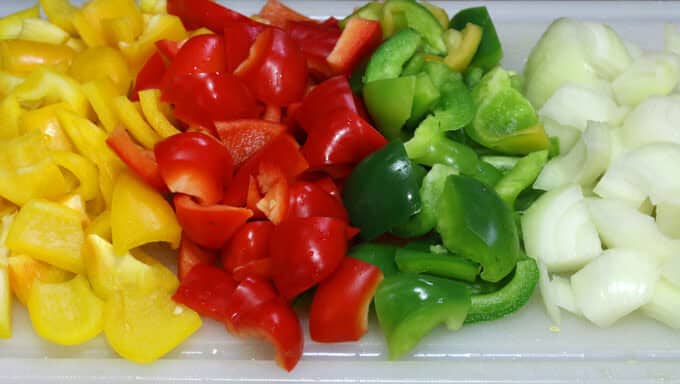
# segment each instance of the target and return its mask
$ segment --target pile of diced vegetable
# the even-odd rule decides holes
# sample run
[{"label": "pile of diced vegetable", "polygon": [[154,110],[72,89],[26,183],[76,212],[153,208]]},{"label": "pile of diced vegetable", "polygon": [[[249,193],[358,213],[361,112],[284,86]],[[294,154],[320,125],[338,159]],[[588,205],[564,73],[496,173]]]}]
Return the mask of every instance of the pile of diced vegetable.
[{"label": "pile of diced vegetable", "polygon": [[[503,50],[486,7],[464,8],[453,15],[425,1],[391,0],[369,2],[343,19],[314,20],[275,0],[269,0],[253,18],[207,0],[90,0],[78,9],[65,0],[42,0],[35,6],[0,18],[0,337],[11,337],[11,293],[27,307],[36,334],[59,345],[81,344],[103,333],[112,349],[126,359],[147,364],[170,352],[200,328],[202,316],[221,322],[233,336],[266,338],[275,347],[277,363],[286,370],[293,369],[303,354],[304,336],[300,314],[308,318],[310,338],[317,342],[356,342],[367,332],[369,316],[376,315],[392,359],[408,354],[429,331],[442,324],[453,331],[468,323],[500,319],[526,305],[538,285],[552,321],[559,323],[560,307],[604,326],[637,309],[672,327],[680,327],[680,262],[677,253],[680,229],[680,186],[674,173],[675,158],[680,164],[680,97],[672,95],[680,78],[680,33],[667,30],[667,53],[644,53],[604,25],[559,18],[531,52],[524,75],[500,67]],[[171,268],[154,257],[155,242],[178,251]]]}]

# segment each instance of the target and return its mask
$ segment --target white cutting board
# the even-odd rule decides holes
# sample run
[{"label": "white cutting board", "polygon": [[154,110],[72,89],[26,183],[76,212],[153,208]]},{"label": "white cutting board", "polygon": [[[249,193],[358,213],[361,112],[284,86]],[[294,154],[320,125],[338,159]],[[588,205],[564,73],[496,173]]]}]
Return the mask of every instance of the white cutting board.
[{"label": "white cutting board", "polygon": [[[410,356],[396,362],[387,362],[382,335],[373,318],[370,332],[360,342],[330,345],[307,342],[303,359],[292,373],[283,372],[272,361],[273,352],[266,343],[232,338],[219,324],[208,320],[200,331],[167,357],[149,366],[142,366],[117,359],[101,337],[87,344],[75,347],[59,347],[40,340],[32,331],[26,312],[17,305],[14,316],[14,338],[0,342],[0,380],[22,383],[55,382],[105,382],[118,383],[132,381],[163,382],[191,381],[271,383],[275,382],[382,383],[430,382],[443,383],[476,382],[519,383],[591,381],[617,383],[632,382],[680,382],[680,333],[636,314],[607,329],[600,329],[565,313],[560,332],[553,332],[537,296],[527,307],[503,320],[468,326],[455,333],[439,329],[423,340]],[[650,50],[662,47],[664,22],[680,22],[680,3],[662,2],[507,2],[486,2],[495,21],[506,55],[504,66],[520,70],[529,50],[552,19],[564,16],[608,22],[627,39]],[[347,15],[360,1],[310,1],[288,1],[293,8],[315,17]],[[228,5],[249,14],[257,12],[263,1],[222,1]],[[30,1],[0,0],[0,15],[31,5]],[[450,12],[482,2],[449,2],[436,2]]]}]

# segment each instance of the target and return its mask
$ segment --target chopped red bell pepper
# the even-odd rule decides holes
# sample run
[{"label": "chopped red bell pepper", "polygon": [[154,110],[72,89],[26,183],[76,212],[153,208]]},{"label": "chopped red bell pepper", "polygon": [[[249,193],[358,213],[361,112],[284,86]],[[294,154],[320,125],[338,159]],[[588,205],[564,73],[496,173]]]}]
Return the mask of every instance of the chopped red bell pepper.
[{"label": "chopped red bell pepper", "polygon": [[253,218],[265,218],[264,213],[260,211],[257,207],[257,203],[264,197],[260,191],[258,185],[256,177],[250,174],[249,179],[246,203],[246,208],[253,210]]},{"label": "chopped red bell pepper", "polygon": [[242,63],[248,58],[251,48],[257,36],[270,27],[266,25],[255,21],[247,22],[234,21],[225,24],[224,31],[224,38],[227,61],[227,66],[226,71],[231,74]]},{"label": "chopped red bell pepper", "polygon": [[324,128],[328,122],[327,118],[333,111],[341,109],[347,109],[351,111],[357,112],[357,108],[354,99],[348,80],[345,76],[335,76],[321,83],[305,96],[300,106],[295,112],[294,116],[302,128],[308,133]]},{"label": "chopped red bell pepper", "polygon": [[268,279],[272,278],[273,272],[273,263],[271,258],[265,258],[263,259],[254,260],[244,265],[236,267],[233,272],[233,278],[237,281],[241,281],[250,276],[258,277]]},{"label": "chopped red bell pepper", "polygon": [[331,177],[325,176],[315,180],[315,184],[318,186],[330,195],[340,201],[342,201],[341,191],[337,184]]},{"label": "chopped red bell pepper", "polygon": [[325,190],[317,183],[302,181],[298,181],[291,184],[289,190],[289,202],[287,218],[301,218],[318,216],[323,217],[334,217],[348,222],[348,214],[342,203],[338,198],[334,197]]},{"label": "chopped red bell pepper", "polygon": [[[231,272],[236,280],[242,280],[245,275],[253,274],[266,278],[271,276],[271,260],[269,257],[269,242],[275,225],[268,221],[255,221],[247,223],[234,234],[222,251],[221,255],[222,263],[227,271]],[[263,262],[264,258],[269,261]]]},{"label": "chopped red bell pepper", "polygon": [[170,64],[166,72],[166,77],[170,80],[178,76],[189,75],[204,73],[213,73],[225,71],[226,67],[226,51],[223,37],[219,35],[212,34],[208,35],[198,35],[190,38],[184,42],[177,52]]},{"label": "chopped red bell pepper", "polygon": [[270,105],[266,105],[265,110],[262,116],[263,120],[272,122],[276,123],[280,123],[282,119],[282,108],[278,106]]},{"label": "chopped red bell pepper", "polygon": [[134,101],[138,100],[138,92],[147,89],[160,88],[166,69],[165,61],[159,52],[155,52],[146,62],[137,75],[132,92],[130,95],[130,99]]},{"label": "chopped red bell pepper", "polygon": [[202,27],[207,28],[216,33],[222,33],[225,23],[236,21],[248,22],[252,21],[248,17],[230,9],[224,7],[210,0],[167,0],[167,12],[180,18],[187,29],[192,30]]},{"label": "chopped red bell pepper", "polygon": [[242,163],[286,131],[287,127],[283,124],[257,119],[239,119],[215,123],[217,133],[234,160],[234,165],[237,167]]},{"label": "chopped red bell pepper", "polygon": [[200,315],[210,317],[219,321],[225,321],[229,315],[228,306],[232,296],[236,287],[236,283],[232,277],[224,270],[207,264],[198,264],[192,268],[186,276],[182,279],[178,288],[173,296],[173,300],[179,303],[183,304],[199,313]]},{"label": "chopped red bell pepper", "polygon": [[179,247],[177,271],[180,281],[184,280],[185,276],[191,271],[194,266],[201,264],[214,265],[217,258],[217,256],[215,252],[211,250],[203,249],[192,241],[183,232]]},{"label": "chopped red bell pepper", "polygon": [[382,41],[382,32],[380,23],[376,21],[355,17],[349,20],[332,52],[328,55],[327,60],[333,70],[339,74],[347,74],[352,72],[361,60],[371,54],[379,46]]},{"label": "chopped red bell pepper", "polygon": [[273,286],[266,280],[250,276],[241,281],[234,291],[230,299],[228,307],[229,316],[225,322],[227,329],[233,334],[240,336],[260,337],[272,343],[276,350],[276,361],[283,368],[289,371],[294,368],[302,355],[304,343],[302,328],[299,320],[295,312],[289,304],[279,296]]},{"label": "chopped red bell pepper", "polygon": [[359,340],[367,331],[369,307],[379,283],[384,278],[380,268],[360,260],[349,257],[345,257],[335,272],[328,278],[320,283],[315,292],[309,315],[309,326],[311,338],[318,342],[343,342]]},{"label": "chopped red bell pepper", "polygon": [[286,24],[286,30],[297,43],[307,59],[307,65],[310,71],[314,76],[316,80],[322,80],[332,75],[333,71],[326,60],[327,56],[331,53],[337,42],[342,32],[337,20],[332,17],[322,23],[306,21],[291,21]]},{"label": "chopped red bell pepper", "polygon": [[211,249],[221,249],[231,237],[253,214],[251,210],[244,208],[240,208],[224,205],[217,205],[203,206],[196,203],[190,196],[181,194],[176,194],[173,201],[178,221],[188,237],[194,242],[199,245]]},{"label": "chopped red bell pepper", "polygon": [[282,28],[286,27],[288,22],[303,21],[313,22],[314,20],[290,8],[283,4],[278,0],[268,0],[257,15],[258,17],[268,21],[271,24]]},{"label": "chopped red bell pepper", "polygon": [[167,192],[168,189],[160,173],[157,161],[153,152],[144,148],[136,143],[132,139],[125,129],[119,126],[112,131],[106,141],[108,145],[127,166],[131,169],[148,185],[161,192]]},{"label": "chopped red bell pepper", "polygon": [[289,184],[286,178],[279,178],[272,186],[268,188],[264,196],[255,206],[273,223],[278,224],[280,223],[285,219],[288,212],[289,202]]},{"label": "chopped red bell pepper", "polygon": [[347,223],[341,219],[325,217],[310,217],[289,219],[276,226],[271,238],[269,251],[273,261],[273,281],[282,296],[289,300],[317,284],[333,273],[345,256],[347,248],[346,233]]},{"label": "chopped red bell pepper", "polygon": [[177,55],[181,46],[182,46],[183,42],[180,42],[166,39],[162,39],[155,42],[156,48],[163,58],[169,62],[173,60]]},{"label": "chopped red bell pepper", "polygon": [[201,203],[207,205],[215,204],[222,199],[225,187],[232,178],[233,168],[233,161],[227,148],[215,139],[205,134],[197,132],[185,132],[167,138],[156,144],[154,150],[161,176],[171,191],[186,194],[198,198]]}]

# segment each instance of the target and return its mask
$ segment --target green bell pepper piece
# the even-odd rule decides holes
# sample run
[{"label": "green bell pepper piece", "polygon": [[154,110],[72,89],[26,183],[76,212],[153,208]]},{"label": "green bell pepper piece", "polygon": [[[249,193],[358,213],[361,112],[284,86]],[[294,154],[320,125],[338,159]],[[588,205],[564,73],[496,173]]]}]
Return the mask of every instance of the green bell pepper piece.
[{"label": "green bell pepper piece", "polygon": [[378,21],[382,18],[382,13],[383,3],[376,1],[371,1],[356,9],[348,16],[339,22],[340,27],[344,29],[348,21],[353,18],[357,17],[369,20]]},{"label": "green bell pepper piece", "polygon": [[377,80],[397,78],[402,73],[404,65],[414,56],[421,43],[421,35],[413,29],[408,28],[402,30],[382,43],[376,50],[370,58],[365,71],[363,79],[364,84]]},{"label": "green bell pepper piece", "polygon": [[488,155],[484,156],[481,156],[481,160],[485,162],[490,164],[503,173],[508,172],[513,169],[518,162],[520,158],[512,156],[492,155]]},{"label": "green bell pepper piece", "polygon": [[470,92],[462,80],[462,75],[452,70],[445,64],[441,62],[427,62],[424,66],[425,72],[429,75],[433,82],[438,88],[441,95],[438,102],[433,109],[434,114],[440,120],[440,128],[444,131],[450,131],[462,128],[470,123],[474,119],[476,107]]},{"label": "green bell pepper piece", "polygon": [[450,23],[450,27],[461,31],[468,23],[472,23],[481,27],[483,31],[482,37],[476,53],[470,65],[481,68],[485,71],[487,71],[497,66],[500,62],[503,56],[503,50],[492,20],[486,7],[480,7],[468,8],[458,12],[452,19]]},{"label": "green bell pepper piece", "polygon": [[389,244],[375,243],[361,243],[351,248],[348,253],[348,256],[367,262],[380,268],[384,276],[387,277],[397,274],[399,271],[395,262],[395,254],[398,247]]},{"label": "green bell pepper piece", "polygon": [[470,176],[486,185],[486,186],[493,187],[503,178],[503,173],[492,165],[488,163],[483,161],[479,161],[476,168],[474,173],[468,174]]},{"label": "green bell pepper piece", "polygon": [[484,70],[478,67],[469,66],[466,70],[464,74],[464,80],[469,89],[471,89],[478,85],[482,78],[484,74]]},{"label": "green bell pepper piece", "polygon": [[440,93],[427,73],[420,72],[416,77],[415,87],[413,99],[413,103],[409,119],[406,124],[409,127],[416,127],[420,122],[430,111],[440,99]]},{"label": "green bell pepper piece", "polygon": [[402,77],[376,80],[364,84],[363,89],[363,95],[365,104],[369,114],[373,119],[377,128],[387,139],[400,139],[402,128],[411,115],[414,103],[414,98],[417,80],[415,76]]},{"label": "green bell pepper piece", "polygon": [[425,42],[425,50],[432,54],[443,55],[447,52],[442,36],[444,29],[435,16],[424,6],[412,0],[387,0],[384,4],[382,11],[381,26],[383,30],[383,36],[388,37],[399,32],[400,26],[395,23],[394,18],[394,14],[401,14],[405,17],[408,28],[418,31],[422,36]]},{"label": "green bell pepper piece", "polygon": [[376,311],[379,322],[387,341],[390,359],[398,358],[414,348],[421,339],[439,324],[445,323],[448,329],[456,330],[461,327],[467,315],[470,303],[470,297],[467,289],[463,284],[448,279],[404,273],[385,278],[379,285],[374,298]]},{"label": "green bell pepper piece", "polygon": [[409,160],[403,145],[400,141],[393,141],[365,158],[356,166],[346,181],[343,190],[343,201],[349,215],[351,223],[359,228],[364,239],[371,240],[388,231],[395,226],[406,221],[413,215],[420,211],[421,207],[419,192],[423,170]]},{"label": "green bell pepper piece", "polygon": [[500,68],[496,68],[486,74],[472,91],[472,97],[476,105],[477,109],[473,122],[465,127],[465,131],[469,137],[484,146],[502,152],[512,154],[524,154],[549,148],[548,137],[538,119],[536,112],[530,103],[517,89],[513,88],[510,73]]},{"label": "green bell pepper piece", "polygon": [[410,218],[410,220],[405,223],[397,226],[390,231],[397,236],[405,238],[410,238],[420,236],[426,234],[435,228],[437,220],[437,210],[440,196],[443,191],[447,177],[458,173],[455,169],[449,166],[441,164],[434,164],[430,170],[423,179],[421,188],[419,192],[422,206],[421,211]]},{"label": "green bell pepper piece", "polygon": [[416,54],[408,60],[404,66],[402,71],[401,76],[405,76],[416,75],[422,72],[425,66],[426,62],[425,58],[420,54]]},{"label": "green bell pepper piece", "polygon": [[486,281],[497,282],[510,273],[514,268],[520,255],[519,239],[512,211],[503,201],[494,190],[477,180],[467,176],[452,175],[447,178],[444,189],[439,201],[437,223],[436,227],[446,248],[452,252],[461,255],[482,265],[481,278]]},{"label": "green bell pepper piece", "polygon": [[495,186],[496,191],[503,201],[510,207],[514,207],[515,201],[518,195],[524,190],[533,184],[548,160],[548,151],[544,150],[531,153],[520,159],[517,163]]},{"label": "green bell pepper piece", "polygon": [[[438,235],[434,232],[433,232],[427,236],[423,237],[413,240],[409,241],[403,248],[422,251],[425,252],[432,252],[432,246],[437,248],[441,247],[441,240]],[[449,252],[446,249],[445,252]]]},{"label": "green bell pepper piece", "polygon": [[471,306],[464,323],[470,323],[494,320],[516,311],[527,303],[532,296],[539,279],[539,272],[535,260],[529,258],[525,258],[517,262],[516,268],[509,281],[496,291],[471,295]]},{"label": "green bell pepper piece", "polygon": [[396,251],[395,261],[400,271],[408,273],[424,273],[433,275],[467,281],[474,282],[480,271],[480,265],[463,257],[449,253],[442,254],[440,253],[426,252],[405,248],[401,248]]}]

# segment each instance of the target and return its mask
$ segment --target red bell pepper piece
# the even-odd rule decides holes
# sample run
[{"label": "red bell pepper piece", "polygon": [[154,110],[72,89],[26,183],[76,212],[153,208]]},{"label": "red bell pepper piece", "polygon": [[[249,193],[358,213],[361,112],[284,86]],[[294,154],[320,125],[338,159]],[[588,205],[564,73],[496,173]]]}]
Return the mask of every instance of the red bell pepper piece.
[{"label": "red bell pepper piece", "polygon": [[270,27],[267,25],[253,21],[245,22],[236,21],[225,24],[224,31],[224,38],[227,61],[227,72],[232,73],[242,62],[248,58],[250,49],[258,35]]},{"label": "red bell pepper piece", "polygon": [[382,41],[382,32],[380,22],[356,17],[349,20],[332,52],[328,55],[327,60],[331,67],[336,73],[341,74],[351,73],[359,62],[364,58],[372,53],[375,49]]},{"label": "red bell pepper piece", "polygon": [[271,27],[258,35],[251,48],[249,57],[233,72],[246,82],[257,99],[265,103],[280,106],[285,106],[300,99],[304,96],[307,85],[308,70],[305,57],[295,41],[285,31]]},{"label": "red bell pepper piece", "polygon": [[309,315],[309,326],[311,338],[318,342],[338,342],[357,341],[365,334],[368,328],[368,319],[369,307],[379,283],[384,278],[380,268],[360,260],[349,257],[345,257],[339,267],[330,277],[319,284],[314,295]]},{"label": "red bell pepper piece", "polygon": [[331,177],[326,176],[320,178],[315,181],[315,184],[326,192],[333,197],[341,201],[342,201],[341,191],[337,184],[333,180]]},{"label": "red bell pepper piece", "polygon": [[180,281],[184,280],[185,276],[191,271],[194,266],[201,264],[214,265],[217,258],[215,251],[204,249],[200,247],[192,241],[183,232],[179,247],[178,258],[178,266],[177,270]]},{"label": "red bell pepper piece", "polygon": [[228,305],[236,287],[236,283],[232,277],[225,271],[217,267],[205,264],[200,264],[193,267],[180,283],[179,287],[173,296],[173,300],[179,303],[183,304],[199,313],[200,315],[210,317],[219,321],[224,321],[229,317]]},{"label": "red bell pepper piece", "polygon": [[180,18],[187,29],[192,30],[205,27],[216,33],[222,33],[225,23],[234,21],[251,22],[248,17],[230,9],[224,7],[210,0],[167,0],[167,12]]},{"label": "red bell pepper piece", "polygon": [[251,175],[249,179],[246,203],[246,208],[253,210],[253,218],[265,218],[264,213],[260,211],[257,207],[257,203],[264,197],[259,190],[257,181],[255,177]]},{"label": "red bell pepper piece", "polygon": [[305,21],[289,21],[286,25],[286,30],[290,35],[293,40],[295,40],[307,59],[307,66],[316,79],[324,79],[332,75],[333,71],[326,60],[327,56],[331,53],[337,42],[343,30],[339,26],[336,19],[330,18],[322,23]]},{"label": "red bell pepper piece", "polygon": [[269,251],[273,261],[273,281],[282,296],[289,300],[312,287],[332,274],[345,256],[347,248],[346,233],[347,223],[341,219],[325,217],[309,217],[289,219],[284,221],[276,227],[272,235]]},{"label": "red bell pepper piece", "polygon": [[165,60],[172,61],[176,57],[183,42],[180,42],[166,39],[162,39],[155,42],[156,47],[158,51],[162,56]]},{"label": "red bell pepper piece", "polygon": [[240,119],[214,123],[217,133],[234,160],[234,165],[238,166],[253,155],[286,131],[287,127],[283,124],[257,119]]},{"label": "red bell pepper piece", "polygon": [[176,194],[174,198],[174,205],[178,221],[189,238],[198,245],[211,249],[221,249],[231,237],[253,214],[251,210],[244,208],[240,208],[223,205],[217,205],[203,206],[195,203],[190,196],[181,194]]},{"label": "red bell pepper piece", "polygon": [[281,223],[287,215],[289,204],[289,185],[287,179],[281,178],[276,181],[267,191],[261,200],[255,205],[272,223],[277,224]]},{"label": "red bell pepper piece", "polygon": [[273,274],[273,264],[271,258],[266,258],[262,259],[254,260],[246,264],[235,268],[233,274],[233,278],[237,281],[241,281],[250,276],[260,277],[261,278],[270,279]]},{"label": "red bell pepper piece", "polygon": [[[268,252],[271,235],[274,229],[274,224],[268,221],[256,221],[247,223],[234,234],[222,251],[221,256],[222,263],[227,271],[231,272],[234,276],[236,280],[242,280],[243,275],[253,274],[267,278],[271,276],[271,260]],[[238,270],[239,276],[235,276]],[[265,259],[269,260],[266,262],[262,261]]]},{"label": "red bell pepper piece", "polygon": [[166,74],[166,78],[171,80],[179,76],[203,73],[213,73],[225,71],[226,67],[226,52],[224,43],[224,39],[219,35],[212,34],[208,35],[199,35],[192,37],[185,41],[176,53],[167,70]]},{"label": "red bell pepper piece", "polygon": [[301,21],[314,21],[314,20],[290,8],[283,4],[278,0],[268,0],[257,15],[259,17],[266,20],[271,24],[282,28],[286,27],[288,22]]},{"label": "red bell pepper piece", "polygon": [[356,164],[365,157],[387,144],[387,140],[375,129],[355,112],[348,109],[339,109],[324,117],[325,125],[318,124],[316,129],[309,132],[308,137],[302,149],[303,154],[312,168],[318,168],[340,164]]},{"label": "red bell pepper piece", "polygon": [[160,88],[166,69],[165,61],[159,52],[155,52],[146,62],[137,75],[132,92],[130,95],[130,99],[134,101],[138,100],[138,92],[147,89]]},{"label": "red bell pepper piece", "polygon": [[278,106],[270,105],[266,105],[265,110],[263,114],[262,119],[268,121],[276,123],[280,123],[282,119],[282,108]]},{"label": "red bell pepper piece", "polygon": [[289,202],[287,218],[301,218],[318,216],[323,217],[334,217],[348,222],[348,214],[341,201],[324,190],[319,184],[305,181],[298,181],[291,184],[289,190]]},{"label": "red bell pepper piece", "polygon": [[225,322],[226,327],[231,333],[245,337],[249,336],[259,337],[267,340],[274,345],[276,352],[276,361],[283,368],[289,371],[294,368],[302,355],[304,343],[302,328],[295,312],[289,304],[279,296],[273,286],[268,281],[254,277],[248,277],[239,283],[231,297],[228,306],[229,316]]},{"label": "red bell pepper piece", "polygon": [[116,127],[110,134],[106,141],[108,145],[127,166],[131,169],[148,185],[161,192],[166,192],[168,189],[160,173],[157,161],[153,152],[144,148],[133,141],[125,129],[121,127]]},{"label": "red bell pepper piece", "polygon": [[347,109],[351,111],[357,112],[357,108],[354,99],[349,83],[345,76],[335,76],[325,81],[318,85],[304,97],[300,106],[295,112],[295,117],[302,128],[308,133],[324,128],[328,122],[329,115],[336,110],[343,109]]},{"label": "red bell pepper piece", "polygon": [[202,204],[209,205],[217,203],[222,199],[225,187],[231,179],[233,171],[233,161],[229,152],[222,144],[215,139],[205,134],[197,132],[185,132],[167,138],[156,144],[154,150],[162,178],[168,186],[171,191],[190,195],[199,199]]}]

